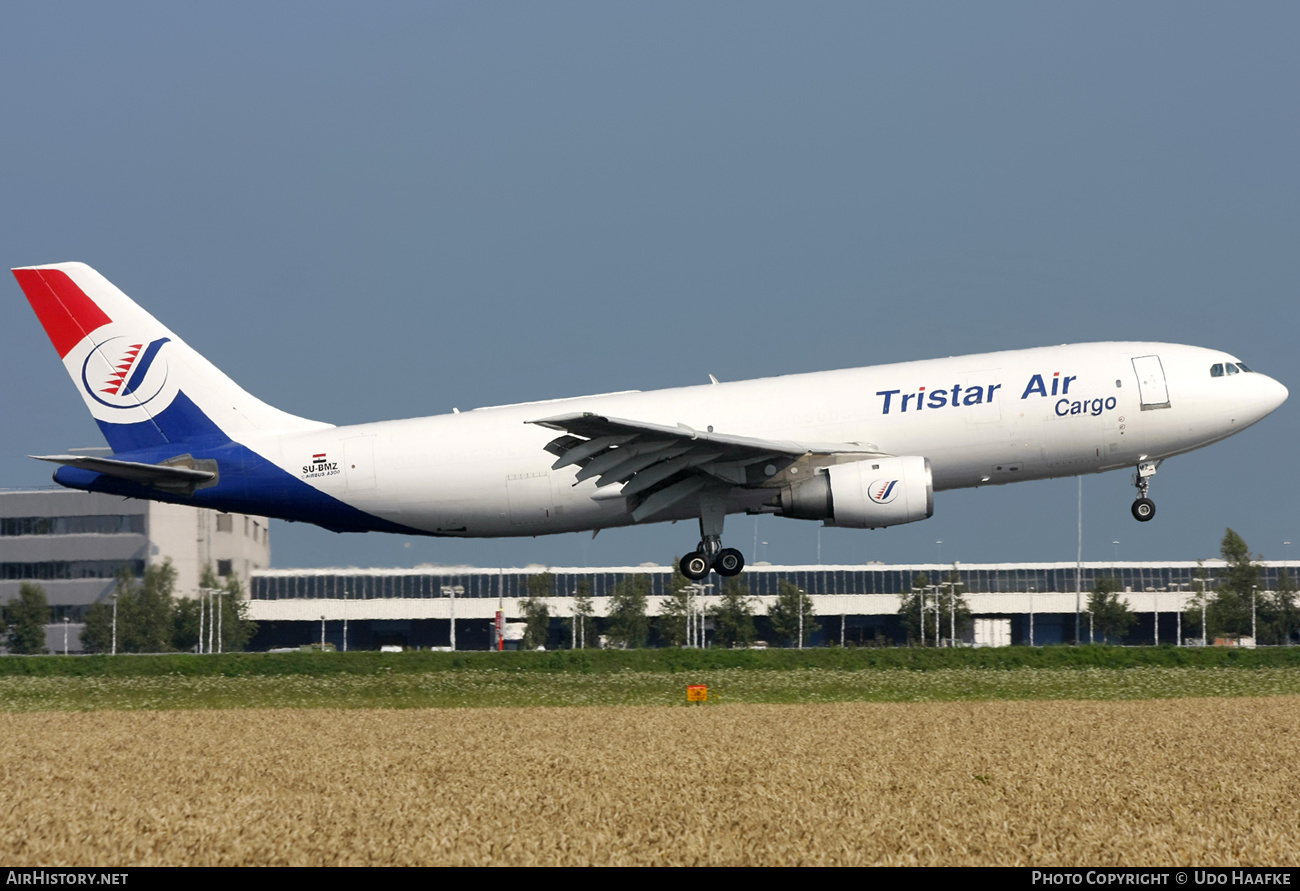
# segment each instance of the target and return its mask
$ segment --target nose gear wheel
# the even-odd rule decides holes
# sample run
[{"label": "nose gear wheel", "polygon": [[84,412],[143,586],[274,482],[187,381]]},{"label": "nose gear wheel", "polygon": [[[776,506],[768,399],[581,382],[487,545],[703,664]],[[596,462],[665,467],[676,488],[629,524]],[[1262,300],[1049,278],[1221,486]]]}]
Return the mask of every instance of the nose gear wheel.
[{"label": "nose gear wheel", "polygon": [[1148,496],[1151,478],[1155,474],[1160,461],[1144,461],[1138,464],[1134,477],[1134,486],[1139,490],[1139,497],[1132,503],[1131,512],[1135,519],[1140,522],[1148,522],[1155,516],[1156,508],[1154,503]]}]

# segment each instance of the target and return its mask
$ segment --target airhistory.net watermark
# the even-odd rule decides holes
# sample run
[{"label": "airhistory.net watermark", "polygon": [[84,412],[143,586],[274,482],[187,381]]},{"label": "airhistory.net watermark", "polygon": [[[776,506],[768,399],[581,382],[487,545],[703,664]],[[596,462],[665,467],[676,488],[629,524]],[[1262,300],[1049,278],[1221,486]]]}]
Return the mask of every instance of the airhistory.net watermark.
[{"label": "airhistory.net watermark", "polygon": [[61,870],[31,869],[19,870],[11,869],[6,871],[5,885],[127,885],[128,872],[107,872],[91,870]]}]

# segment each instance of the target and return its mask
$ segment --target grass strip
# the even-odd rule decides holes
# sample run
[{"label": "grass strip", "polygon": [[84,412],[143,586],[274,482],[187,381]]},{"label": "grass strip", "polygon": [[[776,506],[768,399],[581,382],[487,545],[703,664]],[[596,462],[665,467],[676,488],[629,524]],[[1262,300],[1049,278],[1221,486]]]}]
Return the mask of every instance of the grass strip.
[{"label": "grass strip", "polygon": [[1237,668],[1137,667],[1121,671],[1097,668],[993,670],[970,667],[927,671],[884,669],[875,671],[716,669],[676,672],[625,671],[604,673],[539,672],[464,669],[444,672],[261,676],[182,675],[117,677],[0,676],[0,712],[61,711],[285,708],[395,709],[503,707],[688,706],[686,684],[701,683],[709,686],[709,707],[724,704],[800,704],[842,702],[943,702],[1013,700],[1152,700],[1192,697],[1265,697],[1300,694],[1300,668]]}]

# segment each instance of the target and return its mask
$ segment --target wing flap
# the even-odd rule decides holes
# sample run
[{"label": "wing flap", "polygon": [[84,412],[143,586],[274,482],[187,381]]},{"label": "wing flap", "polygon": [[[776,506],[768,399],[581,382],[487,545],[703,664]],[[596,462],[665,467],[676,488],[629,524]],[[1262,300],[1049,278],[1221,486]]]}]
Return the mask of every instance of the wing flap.
[{"label": "wing flap", "polygon": [[709,486],[720,490],[770,488],[806,478],[818,467],[884,455],[875,445],[852,442],[830,443],[765,439],[698,430],[686,424],[671,426],[580,412],[528,421],[565,434],[548,443],[545,450],[558,456],[554,470],[577,465],[574,486],[594,478],[603,498],[606,487],[622,483],[620,494],[626,497],[635,523],[664,512]]}]

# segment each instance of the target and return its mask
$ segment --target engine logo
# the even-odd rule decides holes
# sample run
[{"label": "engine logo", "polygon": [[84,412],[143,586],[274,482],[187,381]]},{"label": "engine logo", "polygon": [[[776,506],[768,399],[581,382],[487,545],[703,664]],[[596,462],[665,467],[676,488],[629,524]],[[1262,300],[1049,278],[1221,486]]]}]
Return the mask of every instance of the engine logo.
[{"label": "engine logo", "polygon": [[874,502],[880,504],[887,504],[893,501],[898,493],[898,480],[875,480],[868,487],[867,492],[870,499]]}]

